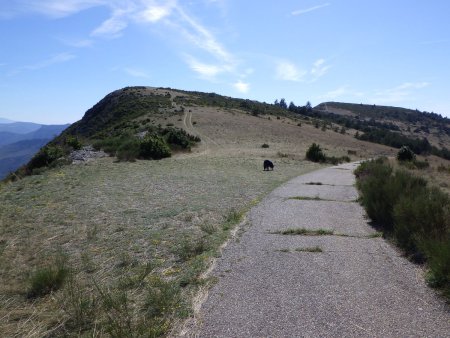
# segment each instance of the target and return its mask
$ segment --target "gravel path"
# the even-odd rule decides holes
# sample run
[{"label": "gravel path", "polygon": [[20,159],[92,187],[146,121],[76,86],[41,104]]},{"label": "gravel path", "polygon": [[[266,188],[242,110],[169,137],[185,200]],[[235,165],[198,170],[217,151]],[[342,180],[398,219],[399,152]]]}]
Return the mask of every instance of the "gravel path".
[{"label": "gravel path", "polygon": [[[316,171],[296,178],[274,191],[250,212],[249,224],[240,238],[227,246],[213,274],[218,277],[218,283],[210,290],[209,295],[199,314],[199,327],[187,335],[202,337],[450,337],[450,313],[448,307],[425,284],[422,270],[402,257],[397,250],[381,238],[370,237],[375,231],[368,225],[362,207],[355,202],[357,192],[354,186],[353,170],[357,164],[346,164]],[[290,228],[323,229],[333,230],[335,235],[317,236],[283,235],[272,233]],[[324,252],[304,252],[297,249],[319,246]],[[303,197],[322,199],[308,200]],[[323,185],[309,185],[318,182]]]}]

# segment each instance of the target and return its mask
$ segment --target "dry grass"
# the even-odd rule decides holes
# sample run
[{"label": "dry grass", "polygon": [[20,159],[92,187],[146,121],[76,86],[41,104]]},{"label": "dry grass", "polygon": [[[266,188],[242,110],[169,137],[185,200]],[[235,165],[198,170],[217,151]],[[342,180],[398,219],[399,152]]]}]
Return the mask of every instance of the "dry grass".
[{"label": "dry grass", "polygon": [[[91,334],[96,330],[101,335],[120,335],[121,330],[149,333],[140,330],[144,327],[153,327],[151,334],[166,334],[172,324],[190,314],[189,299],[201,281],[199,277],[237,220],[241,210],[289,178],[316,168],[314,164],[288,159],[279,164],[274,172],[268,173],[262,171],[262,158],[225,155],[215,152],[214,157],[210,154],[177,157],[160,161],[138,161],[134,163],[115,163],[109,157],[86,165],[63,167],[4,186],[0,192],[0,234],[1,238],[0,275],[0,336],[42,336],[54,330],[59,334],[75,334],[78,330]],[[30,274],[37,268],[44,266],[60,252],[64,252],[73,271],[73,282],[59,290],[30,302],[26,297]],[[157,315],[158,322],[142,316],[137,309],[147,308],[148,288],[159,294],[164,291],[173,312]],[[153,268],[145,272],[149,263]],[[175,286],[167,285],[173,281]]]}]

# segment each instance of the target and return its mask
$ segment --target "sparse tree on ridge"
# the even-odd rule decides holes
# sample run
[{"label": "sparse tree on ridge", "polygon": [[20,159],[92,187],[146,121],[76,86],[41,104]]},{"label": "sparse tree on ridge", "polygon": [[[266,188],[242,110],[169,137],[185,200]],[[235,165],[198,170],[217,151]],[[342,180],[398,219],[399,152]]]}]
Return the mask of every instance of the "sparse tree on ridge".
[{"label": "sparse tree on ridge", "polygon": [[295,103],[291,101],[289,105],[289,111],[294,112],[295,112],[297,108],[295,104],[293,104]]},{"label": "sparse tree on ridge", "polygon": [[312,106],[310,102],[311,101],[307,101],[306,105],[305,106],[307,112],[311,112],[312,110]]}]

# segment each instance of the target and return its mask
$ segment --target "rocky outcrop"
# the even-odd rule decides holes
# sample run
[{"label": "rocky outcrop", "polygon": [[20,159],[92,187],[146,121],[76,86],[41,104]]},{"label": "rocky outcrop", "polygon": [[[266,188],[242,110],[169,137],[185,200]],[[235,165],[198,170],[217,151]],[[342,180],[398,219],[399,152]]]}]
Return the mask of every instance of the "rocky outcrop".
[{"label": "rocky outcrop", "polygon": [[72,151],[69,157],[72,162],[72,164],[78,164],[85,163],[89,161],[97,158],[108,157],[109,155],[103,151],[96,151],[91,145],[83,147],[81,150]]}]

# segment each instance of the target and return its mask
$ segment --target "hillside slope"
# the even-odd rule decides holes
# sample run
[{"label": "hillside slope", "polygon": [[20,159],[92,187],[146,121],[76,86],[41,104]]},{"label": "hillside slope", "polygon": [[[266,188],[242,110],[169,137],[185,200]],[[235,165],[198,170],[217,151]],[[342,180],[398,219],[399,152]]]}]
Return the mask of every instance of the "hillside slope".
[{"label": "hillside slope", "polygon": [[[426,139],[429,144],[437,149],[445,148],[450,150],[450,119],[437,114],[402,108],[398,107],[358,104],[341,103],[337,102],[327,102],[320,104],[314,108],[318,115],[322,115],[334,117],[337,121],[341,120],[342,123],[349,127],[355,128],[365,133],[370,134],[377,128],[386,132],[381,136],[386,138],[386,134],[400,134],[404,138],[400,142],[408,142],[406,138],[420,140]],[[382,138],[372,138],[373,141],[384,143]],[[424,151],[432,152],[431,146]],[[450,151],[447,156],[450,157]]]},{"label": "hillside slope", "polygon": [[[0,336],[109,336],[161,336],[177,331],[185,318],[193,313],[194,296],[213,281],[205,278],[203,273],[220,252],[220,247],[237,224],[245,219],[245,212],[270,191],[289,179],[323,166],[304,160],[306,150],[313,142],[319,143],[328,156],[348,156],[353,160],[396,154],[397,150],[383,145],[358,140],[354,136],[355,130],[336,131],[335,125],[316,128],[316,118],[293,113],[273,105],[212,94],[146,87],[134,87],[115,91],[93,106],[80,121],[72,125],[42,150],[41,155],[57,157],[50,168],[31,171],[32,175],[13,182],[4,182],[0,187],[0,319]],[[114,156],[86,161],[79,166],[60,160],[75,148],[92,144],[115,155],[147,138],[156,138],[170,145],[171,156],[157,161],[134,158],[120,161]],[[169,141],[186,136],[183,132],[201,139],[184,148]],[[441,163],[450,163],[430,155],[430,171],[435,172]],[[271,159],[276,166],[273,171],[264,172],[262,165],[264,159]],[[39,283],[47,277],[53,284]]]}]

